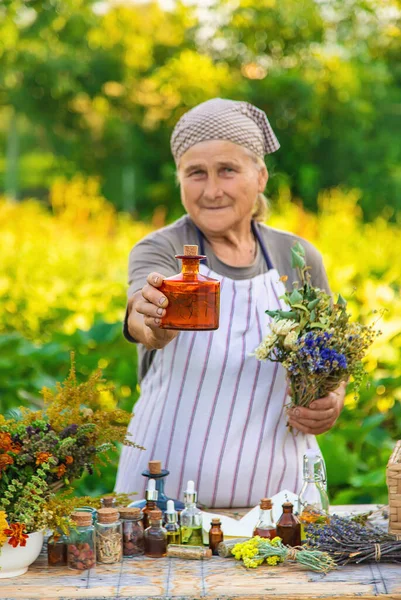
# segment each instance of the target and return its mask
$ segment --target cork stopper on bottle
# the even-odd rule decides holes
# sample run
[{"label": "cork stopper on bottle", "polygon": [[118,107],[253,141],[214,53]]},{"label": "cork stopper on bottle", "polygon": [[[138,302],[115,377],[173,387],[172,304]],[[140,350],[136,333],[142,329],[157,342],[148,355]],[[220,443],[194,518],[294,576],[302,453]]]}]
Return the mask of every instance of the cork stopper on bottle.
[{"label": "cork stopper on bottle", "polygon": [[85,527],[83,526],[88,526],[92,525],[92,514],[88,512],[78,511],[73,513],[72,512],[71,518],[76,524],[78,526]]},{"label": "cork stopper on bottle", "polygon": [[289,508],[293,509],[293,504],[290,502],[284,502],[282,505],[283,510],[285,508]]},{"label": "cork stopper on bottle", "polygon": [[221,521],[220,518],[212,518],[211,523],[213,525],[221,525]]},{"label": "cork stopper on bottle", "polygon": [[161,510],[156,508],[149,511],[148,515],[149,521],[154,520],[161,520],[162,518],[162,514]]},{"label": "cork stopper on bottle", "polygon": [[117,509],[113,508],[102,508],[98,510],[98,522],[101,523],[112,523],[118,520],[119,518],[119,512]]},{"label": "cork stopper on bottle", "polygon": [[198,246],[196,245],[184,245],[184,256],[197,256],[198,254]]},{"label": "cork stopper on bottle", "polygon": [[160,460],[152,460],[148,462],[148,469],[150,473],[154,475],[162,473],[161,472],[162,468],[162,464]]},{"label": "cork stopper on bottle", "polygon": [[119,509],[120,517],[126,519],[138,519],[142,517],[141,509],[137,507],[120,507]]},{"label": "cork stopper on bottle", "polygon": [[272,502],[270,498],[262,498],[260,504],[260,508],[263,510],[267,510],[272,509]]}]

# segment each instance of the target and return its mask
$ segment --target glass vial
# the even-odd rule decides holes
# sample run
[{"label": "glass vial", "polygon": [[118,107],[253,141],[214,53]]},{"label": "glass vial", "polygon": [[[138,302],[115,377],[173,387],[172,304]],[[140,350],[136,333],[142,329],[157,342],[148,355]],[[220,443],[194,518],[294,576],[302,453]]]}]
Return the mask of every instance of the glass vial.
[{"label": "glass vial", "polygon": [[152,558],[160,558],[166,556],[167,544],[167,534],[166,530],[162,525],[162,513],[159,509],[155,509],[149,512],[149,526],[144,533],[144,539],[145,555]]},{"label": "glass vial", "polygon": [[68,544],[67,536],[60,532],[56,532],[48,538],[47,545],[48,566],[63,566],[67,565],[67,542]]},{"label": "glass vial", "polygon": [[164,317],[162,317],[160,327],[167,329],[190,330],[213,330],[218,328],[219,324],[220,298],[220,281],[204,276],[199,273],[200,260],[207,258],[198,254],[198,245],[184,245],[184,255],[176,255],[176,259],[182,259],[182,272],[174,276],[165,279],[159,289],[167,298],[169,303]]},{"label": "glass vial", "polygon": [[294,547],[301,545],[301,525],[299,520],[293,513],[293,504],[290,502],[286,502],[282,504],[283,512],[277,523],[277,534],[282,540],[283,544]]},{"label": "glass vial", "polygon": [[272,503],[271,499],[263,498],[260,503],[260,510],[259,519],[254,529],[253,536],[259,536],[263,538],[272,539],[277,536],[276,530],[276,526],[273,520],[272,513]]},{"label": "glass vial", "polygon": [[167,532],[167,544],[180,544],[181,540],[180,530],[180,526],[178,524],[178,515],[175,509],[173,500],[167,500],[167,509],[165,513],[165,528]]},{"label": "glass vial", "polygon": [[145,531],[149,525],[149,516],[148,518],[149,513],[157,507],[156,503],[158,499],[158,492],[156,488],[156,484],[154,479],[149,479],[148,482],[147,488],[145,492],[146,505],[143,509],[143,524]]},{"label": "glass vial", "polygon": [[113,508],[101,508],[98,512],[98,519],[96,525],[96,548],[97,560],[99,563],[112,564],[117,563],[122,561],[123,546],[122,537],[122,524],[119,518],[119,513],[117,509]]},{"label": "glass vial", "polygon": [[71,519],[75,522],[76,529],[71,529],[69,536],[67,550],[67,562],[70,569],[81,571],[86,571],[94,568],[96,563],[95,552],[95,529],[92,520],[92,514],[88,512],[75,512],[71,515]]},{"label": "glass vial", "polygon": [[212,557],[212,553],[211,549],[200,546],[190,546],[176,545],[172,544],[167,547],[167,556],[173,558],[193,559],[198,560],[207,559]]},{"label": "glass vial", "polygon": [[138,556],[144,554],[144,529],[142,519],[143,515],[139,508],[131,508],[120,508],[120,518],[122,523],[123,539],[123,556],[128,557]]},{"label": "glass vial", "polygon": [[197,493],[194,487],[194,482],[190,480],[187,485],[187,489],[184,493],[185,503],[185,509],[180,513],[181,535],[181,543],[193,546],[203,545],[202,520],[202,512],[196,505],[197,497]]},{"label": "glass vial", "polygon": [[213,555],[218,555],[217,548],[220,543],[223,542],[224,538],[223,532],[221,529],[221,522],[219,518],[213,518],[211,522],[211,528],[209,531],[209,547],[212,551]]}]

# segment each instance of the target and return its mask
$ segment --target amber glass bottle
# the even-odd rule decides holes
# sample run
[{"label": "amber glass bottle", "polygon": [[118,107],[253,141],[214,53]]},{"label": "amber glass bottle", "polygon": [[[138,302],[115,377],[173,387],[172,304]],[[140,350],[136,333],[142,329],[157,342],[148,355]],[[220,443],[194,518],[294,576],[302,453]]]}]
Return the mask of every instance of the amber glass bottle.
[{"label": "amber glass bottle", "polygon": [[213,330],[218,328],[219,324],[220,296],[220,281],[204,276],[199,273],[200,260],[207,258],[198,254],[198,245],[184,245],[184,255],[176,255],[177,259],[182,259],[182,272],[174,276],[165,279],[159,289],[167,298],[169,303],[166,309],[166,314],[161,320],[160,327],[166,329],[189,330]]},{"label": "amber glass bottle", "polygon": [[282,504],[283,512],[277,523],[277,534],[282,540],[283,544],[294,547],[295,546],[301,546],[301,525],[299,520],[293,513],[293,504],[290,502],[286,502]]},{"label": "amber glass bottle", "polygon": [[152,558],[160,558],[166,556],[167,544],[167,534],[166,530],[162,525],[162,514],[161,510],[157,508],[149,512],[149,518],[150,526],[144,531],[144,541],[145,555]]},{"label": "amber glass bottle", "polygon": [[272,513],[272,503],[271,499],[263,498],[260,503],[260,512],[259,519],[254,530],[253,536],[259,536],[263,538],[273,539],[277,535],[276,530],[276,526],[273,520]]},{"label": "amber glass bottle", "polygon": [[224,538],[223,532],[221,529],[221,522],[219,518],[213,518],[211,522],[211,527],[209,531],[209,547],[212,551],[213,555],[218,555],[217,548],[220,543],[223,542]]}]

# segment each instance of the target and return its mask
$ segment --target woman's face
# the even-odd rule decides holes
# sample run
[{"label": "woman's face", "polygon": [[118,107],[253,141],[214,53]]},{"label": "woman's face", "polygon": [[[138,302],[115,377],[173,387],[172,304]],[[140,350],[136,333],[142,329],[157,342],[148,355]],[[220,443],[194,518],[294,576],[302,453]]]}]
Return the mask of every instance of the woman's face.
[{"label": "woman's face", "polygon": [[267,169],[261,169],[243,147],[228,141],[218,140],[200,142],[193,146],[184,153],[179,162],[178,173],[181,189],[181,200],[188,214],[195,224],[205,233],[216,234],[223,233],[229,229],[234,229],[239,226],[241,222],[249,222],[258,193],[263,192],[268,178]]}]

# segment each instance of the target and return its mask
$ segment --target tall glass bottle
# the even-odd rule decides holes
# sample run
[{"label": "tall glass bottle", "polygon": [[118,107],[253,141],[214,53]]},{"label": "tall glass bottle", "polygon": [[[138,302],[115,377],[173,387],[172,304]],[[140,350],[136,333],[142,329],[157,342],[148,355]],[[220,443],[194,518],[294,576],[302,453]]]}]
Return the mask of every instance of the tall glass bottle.
[{"label": "tall glass bottle", "polygon": [[310,449],[305,452],[303,460],[303,485],[299,495],[298,508],[299,518],[301,522],[301,540],[305,539],[304,525],[313,522],[328,522],[329,504],[329,500],[326,488],[327,479],[324,461],[319,452]]},{"label": "tall glass bottle", "polygon": [[146,505],[143,509],[143,525],[145,530],[149,525],[149,512],[157,507],[156,503],[158,499],[158,491],[156,490],[155,479],[149,479],[147,488],[145,492]]},{"label": "tall glass bottle", "polygon": [[180,516],[181,532],[181,543],[183,544],[195,546],[203,545],[202,522],[202,512],[196,505],[197,497],[197,493],[194,487],[194,482],[190,480],[187,485],[187,489],[184,493],[185,507]]},{"label": "tall glass bottle", "polygon": [[167,500],[167,508],[165,514],[165,528],[167,532],[167,544],[180,544],[181,540],[180,530],[180,526],[178,524],[178,516],[174,506],[174,500]]},{"label": "tall glass bottle", "polygon": [[290,502],[286,502],[282,504],[283,512],[277,523],[276,530],[277,528],[277,534],[282,540],[283,544],[294,547],[301,545],[301,525],[299,520],[293,513],[293,504]]},{"label": "tall glass bottle", "polygon": [[167,534],[166,530],[162,525],[162,512],[157,508],[149,512],[149,526],[144,533],[144,541],[145,555],[152,558],[159,558],[166,556],[167,544]]},{"label": "tall glass bottle", "polygon": [[166,314],[161,319],[160,327],[167,329],[190,330],[213,330],[218,328],[219,324],[220,298],[220,281],[204,276],[199,273],[200,260],[206,259],[206,256],[198,255],[198,245],[184,245],[184,255],[176,255],[176,259],[182,259],[182,272],[171,277],[165,279],[159,289],[167,298],[169,303],[166,309]]},{"label": "tall glass bottle", "polygon": [[272,514],[272,503],[271,499],[263,498],[260,503],[260,510],[259,519],[254,529],[253,536],[259,536],[263,538],[272,539],[277,536],[276,529],[276,525],[274,522]]}]

